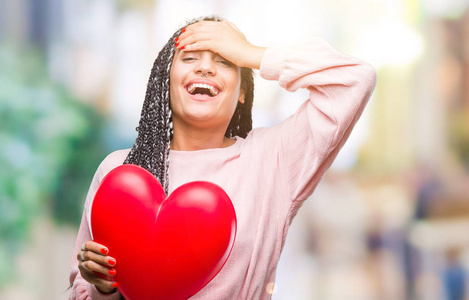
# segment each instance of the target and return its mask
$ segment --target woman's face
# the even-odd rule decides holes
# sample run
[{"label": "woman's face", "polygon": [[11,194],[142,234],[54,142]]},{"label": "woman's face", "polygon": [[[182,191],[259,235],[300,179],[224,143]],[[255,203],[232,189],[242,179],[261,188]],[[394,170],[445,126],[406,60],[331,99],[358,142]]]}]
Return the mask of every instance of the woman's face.
[{"label": "woman's face", "polygon": [[174,56],[172,66],[170,72],[170,92],[172,116],[174,126],[189,126],[203,128],[216,128],[222,130],[224,133],[232,117],[238,102],[244,102],[244,93],[240,88],[241,79],[240,74],[240,67],[233,64],[217,54],[210,51],[203,51],[185,52],[177,49]]}]

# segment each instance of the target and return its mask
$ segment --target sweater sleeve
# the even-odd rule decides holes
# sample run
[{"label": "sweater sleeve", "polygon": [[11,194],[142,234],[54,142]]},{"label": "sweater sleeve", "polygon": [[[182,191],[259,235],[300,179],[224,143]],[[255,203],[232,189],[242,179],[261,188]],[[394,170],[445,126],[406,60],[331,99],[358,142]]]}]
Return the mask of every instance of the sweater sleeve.
[{"label": "sweater sleeve", "polygon": [[110,294],[104,294],[98,291],[95,286],[86,281],[81,275],[78,268],[78,264],[77,255],[80,250],[83,243],[92,239],[89,223],[89,213],[92,202],[98,188],[100,182],[104,176],[114,163],[112,155],[110,155],[101,163],[96,172],[92,181],[87,195],[83,214],[77,238],[75,244],[72,260],[71,272],[69,278],[71,290],[69,298],[71,300],[115,300],[120,299],[120,293],[117,291]]},{"label": "sweater sleeve", "polygon": [[302,104],[293,116],[289,117],[275,128],[274,133],[269,139],[278,151],[278,157],[287,197],[293,201],[302,201],[309,197],[325,172],[330,166],[350,134],[352,129],[360,116],[376,84],[376,73],[373,67],[363,61],[343,54],[334,49],[323,39],[319,37],[314,37],[309,41],[297,47],[292,47],[275,44],[267,48],[261,63],[260,74],[264,79],[278,81],[280,86],[292,92],[302,88],[309,90],[309,99]]}]

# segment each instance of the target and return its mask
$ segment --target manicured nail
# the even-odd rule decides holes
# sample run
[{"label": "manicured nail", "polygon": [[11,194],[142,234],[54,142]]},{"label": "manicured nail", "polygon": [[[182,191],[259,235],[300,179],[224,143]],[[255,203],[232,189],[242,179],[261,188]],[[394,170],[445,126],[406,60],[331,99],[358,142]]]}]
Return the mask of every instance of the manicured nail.
[{"label": "manicured nail", "polygon": [[180,43],[176,43],[175,47],[177,48],[179,44]]},{"label": "manicured nail", "polygon": [[111,285],[116,288],[117,287],[119,286],[119,283],[115,282]]},{"label": "manicured nail", "polygon": [[187,30],[186,29],[187,28],[182,29],[182,33],[183,33]]},{"label": "manicured nail", "polygon": [[184,46],[179,49],[184,50],[185,50],[185,46]]},{"label": "manicured nail", "polygon": [[102,254],[107,255],[108,253],[108,249],[107,248],[103,248],[100,250]]},{"label": "manicured nail", "polygon": [[116,274],[116,270],[115,269],[111,269],[108,271],[109,275],[114,276]]},{"label": "manicured nail", "polygon": [[111,259],[108,260],[108,264],[112,266],[114,266],[116,264],[116,260],[111,258]]},{"label": "manicured nail", "polygon": [[179,37],[176,37],[175,42],[178,43]]}]

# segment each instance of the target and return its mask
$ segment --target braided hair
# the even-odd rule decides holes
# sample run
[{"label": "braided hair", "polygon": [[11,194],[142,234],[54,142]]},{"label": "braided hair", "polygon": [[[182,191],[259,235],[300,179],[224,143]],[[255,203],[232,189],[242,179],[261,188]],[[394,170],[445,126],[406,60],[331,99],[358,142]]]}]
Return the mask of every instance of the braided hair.
[{"label": "braided hair", "polygon": [[[155,176],[161,184],[168,196],[169,180],[169,165],[170,143],[173,136],[172,121],[172,114],[170,104],[170,71],[175,51],[175,39],[182,33],[182,29],[192,24],[202,21],[221,21],[222,19],[217,16],[209,16],[191,20],[183,27],[176,31],[159,53],[153,65],[147,86],[145,98],[138,127],[136,128],[138,135],[134,144],[123,164],[134,164],[143,167]],[[228,139],[238,135],[244,139],[252,128],[252,110],[254,86],[253,79],[253,73],[251,69],[242,67],[241,70],[241,87],[246,95],[243,103],[238,102],[237,106],[225,134]]]}]

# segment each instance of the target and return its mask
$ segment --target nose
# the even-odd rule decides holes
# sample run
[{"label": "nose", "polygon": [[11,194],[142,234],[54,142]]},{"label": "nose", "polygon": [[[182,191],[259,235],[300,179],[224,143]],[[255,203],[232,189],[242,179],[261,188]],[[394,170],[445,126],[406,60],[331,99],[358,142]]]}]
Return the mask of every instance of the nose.
[{"label": "nose", "polygon": [[215,61],[213,56],[211,52],[207,51],[204,51],[204,52],[200,57],[194,69],[194,72],[201,76],[203,75],[206,76],[210,75],[213,76],[216,74],[216,70]]}]

